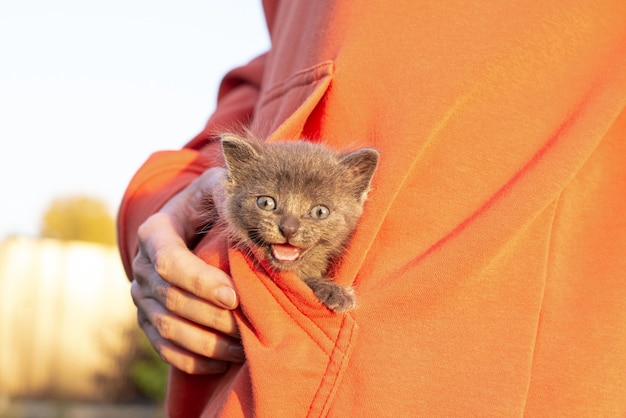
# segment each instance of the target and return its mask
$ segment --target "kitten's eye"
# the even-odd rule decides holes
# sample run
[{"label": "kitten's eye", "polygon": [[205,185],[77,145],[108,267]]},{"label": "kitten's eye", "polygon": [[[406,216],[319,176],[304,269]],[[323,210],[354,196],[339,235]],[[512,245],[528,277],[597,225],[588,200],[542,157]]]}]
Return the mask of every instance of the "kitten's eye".
[{"label": "kitten's eye", "polygon": [[266,211],[273,211],[276,207],[276,203],[274,199],[272,197],[268,196],[261,196],[257,198],[256,203],[259,208]]},{"label": "kitten's eye", "polygon": [[329,216],[330,212],[330,210],[326,207],[322,205],[317,205],[311,209],[310,214],[312,218],[320,220],[325,219]]}]

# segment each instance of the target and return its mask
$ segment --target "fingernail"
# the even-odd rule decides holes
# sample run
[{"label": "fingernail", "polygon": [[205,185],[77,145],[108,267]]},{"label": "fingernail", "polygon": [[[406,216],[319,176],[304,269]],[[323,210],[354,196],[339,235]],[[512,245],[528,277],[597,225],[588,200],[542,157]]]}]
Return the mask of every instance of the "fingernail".
[{"label": "fingernail", "polygon": [[215,296],[218,302],[224,307],[228,309],[233,309],[236,305],[237,301],[237,297],[235,291],[230,287],[226,286],[222,286],[215,291]]},{"label": "fingernail", "polygon": [[244,347],[238,344],[236,345],[231,345],[228,349],[229,354],[230,354],[233,359],[233,360],[244,361],[246,360],[245,354]]}]

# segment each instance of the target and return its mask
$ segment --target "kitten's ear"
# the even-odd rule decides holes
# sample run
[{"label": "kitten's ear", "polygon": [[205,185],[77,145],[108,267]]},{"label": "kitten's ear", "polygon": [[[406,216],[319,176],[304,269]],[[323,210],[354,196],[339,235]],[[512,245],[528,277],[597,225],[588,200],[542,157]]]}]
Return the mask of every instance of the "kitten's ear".
[{"label": "kitten's ear", "polygon": [[259,157],[259,153],[255,148],[251,141],[231,133],[221,135],[221,140],[222,150],[225,160],[227,169],[229,173],[229,177],[236,181],[240,176],[246,172],[247,163]]},{"label": "kitten's ear", "polygon": [[372,148],[365,148],[344,154],[340,156],[340,163],[348,168],[352,174],[355,196],[362,202],[364,201],[368,193],[371,181],[378,164],[379,156],[379,152]]}]

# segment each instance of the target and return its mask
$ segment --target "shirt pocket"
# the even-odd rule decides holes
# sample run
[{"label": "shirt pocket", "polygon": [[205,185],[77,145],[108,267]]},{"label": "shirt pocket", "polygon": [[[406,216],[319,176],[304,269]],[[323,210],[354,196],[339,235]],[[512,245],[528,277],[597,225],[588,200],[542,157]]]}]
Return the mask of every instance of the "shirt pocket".
[{"label": "shirt pocket", "polygon": [[[341,384],[358,338],[359,326],[351,313],[341,314],[332,313],[314,299],[312,292],[298,278],[282,276],[272,279],[242,252],[230,249],[231,272],[240,300],[240,308],[234,312],[246,354],[245,382],[249,397],[255,400],[251,414],[257,416],[281,416],[320,417],[328,415]],[[242,395],[241,389],[235,396]]]},{"label": "shirt pocket", "polygon": [[262,93],[252,123],[253,131],[259,135],[269,140],[280,139],[291,139],[299,137],[307,120],[326,92],[333,78],[335,66],[333,60],[328,60],[296,72],[281,81],[272,84]]}]

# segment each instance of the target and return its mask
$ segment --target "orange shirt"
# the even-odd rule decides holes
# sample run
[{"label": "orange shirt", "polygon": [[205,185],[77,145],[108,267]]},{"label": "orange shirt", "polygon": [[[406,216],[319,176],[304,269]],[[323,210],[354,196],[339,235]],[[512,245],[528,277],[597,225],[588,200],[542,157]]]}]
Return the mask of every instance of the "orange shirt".
[{"label": "orange shirt", "polygon": [[219,163],[210,156],[219,144],[211,138],[223,130],[248,121],[256,133],[269,139],[320,138],[333,148],[372,146],[381,151],[381,160],[363,216],[348,252],[337,268],[336,281],[355,285],[360,307],[346,316],[327,312],[302,282],[287,275],[272,277],[251,267],[215,233],[210,233],[196,250],[207,262],[216,262],[228,251],[228,265],[242,304],[236,314],[248,360],[219,376],[190,376],[172,369],[167,405],[172,416],[356,416],[626,416],[626,64],[626,1],[614,0],[600,2],[544,1],[444,1],[268,0],[264,2],[272,43],[272,51],[225,76],[216,111],[203,132],[180,151],[155,153],[131,181],[120,210],[120,245],[127,272],[136,249],[136,227],[209,165]]}]

